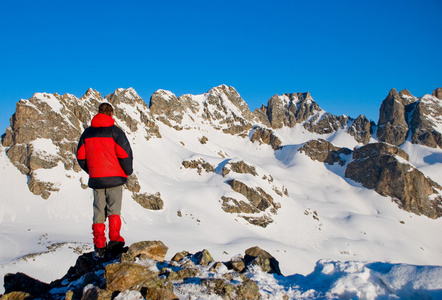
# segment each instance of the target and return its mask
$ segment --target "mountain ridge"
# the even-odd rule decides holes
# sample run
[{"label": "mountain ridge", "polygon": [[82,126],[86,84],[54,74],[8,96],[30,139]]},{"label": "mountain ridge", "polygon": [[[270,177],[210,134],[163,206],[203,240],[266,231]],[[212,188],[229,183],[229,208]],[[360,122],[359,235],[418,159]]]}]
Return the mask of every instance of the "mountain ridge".
[{"label": "mountain ridge", "polygon": [[[327,114],[307,93],[273,96],[271,109],[265,106],[252,112],[234,88],[223,85],[212,89],[201,95],[184,95],[177,97],[169,91],[159,90],[151,97],[149,105],[132,89],[119,89],[105,97],[91,88],[80,98],[70,95],[40,93],[27,100],[21,100],[2,139],[0,158],[3,166],[1,188],[10,192],[1,198],[0,220],[5,228],[1,237],[6,254],[20,248],[24,255],[40,237],[48,233],[54,241],[90,243],[91,192],[86,186],[87,176],[76,163],[75,154],[78,138],[93,117],[100,102],[108,101],[114,105],[116,122],[127,134],[135,153],[134,172],[124,192],[123,216],[127,221],[122,230],[128,242],[138,241],[147,235],[149,239],[163,240],[175,253],[183,249],[199,252],[202,244],[214,254],[223,257],[223,251],[233,253],[258,245],[280,261],[283,273],[309,273],[317,260],[323,258],[365,260],[381,260],[419,264],[442,264],[439,255],[442,245],[433,238],[440,233],[440,213],[437,209],[442,179],[438,170],[442,162],[442,149],[424,145],[421,138],[414,144],[410,133],[405,142],[398,146],[380,141],[377,136],[378,125],[362,116],[355,118]],[[369,182],[364,180],[367,170],[363,164],[354,165],[351,179],[345,175],[350,164],[357,161],[367,145],[373,145],[375,152],[369,152],[373,161],[389,161],[392,167],[371,173],[370,180],[377,183],[376,188],[366,187]],[[402,196],[390,192],[403,178],[409,181],[424,199],[416,200],[404,188]],[[416,101],[440,105],[440,99],[432,95],[414,99],[404,111],[410,121],[417,105]],[[437,130],[440,124],[437,113],[428,118],[434,124],[421,130]],[[4,255],[2,259],[8,271],[18,256]],[[18,232],[15,227],[31,229],[26,232]],[[402,158],[399,151],[405,151],[408,156]],[[413,177],[407,177],[408,170],[412,170]]]}]

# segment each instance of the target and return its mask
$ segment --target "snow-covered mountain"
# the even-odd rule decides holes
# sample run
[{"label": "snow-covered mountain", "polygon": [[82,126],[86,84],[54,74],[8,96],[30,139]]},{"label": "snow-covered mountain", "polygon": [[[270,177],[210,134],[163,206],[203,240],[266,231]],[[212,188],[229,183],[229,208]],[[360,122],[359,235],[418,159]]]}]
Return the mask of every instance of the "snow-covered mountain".
[{"label": "snow-covered mountain", "polygon": [[[124,191],[122,216],[124,221],[122,233],[128,244],[142,240],[160,240],[169,247],[169,256],[183,250],[194,252],[207,248],[217,261],[225,261],[253,246],[258,246],[272,254],[279,261],[282,274],[310,274],[320,259],[343,261],[382,262],[421,265],[442,265],[442,241],[438,238],[442,232],[442,174],[440,170],[442,162],[442,92],[440,88],[418,99],[406,91],[397,92],[394,88],[382,103],[378,125],[361,115],[354,119],[347,116],[334,116],[322,110],[309,93],[274,95],[265,106],[252,112],[235,88],[221,85],[201,95],[183,95],[179,97],[168,91],[159,90],[152,95],[149,105],[132,89],[117,89],[114,93],[103,98],[99,92],[90,89],[80,98],[70,95],[39,93],[27,100],[19,100],[10,126],[2,137],[0,187],[4,191],[0,197],[0,276],[10,272],[23,272],[47,282],[64,275],[69,267],[74,264],[79,249],[91,249],[92,191],[86,187],[87,175],[77,165],[75,154],[78,139],[95,114],[99,103],[107,101],[114,105],[116,124],[126,132],[134,152],[134,173]],[[47,253],[36,256],[32,253]]]}]

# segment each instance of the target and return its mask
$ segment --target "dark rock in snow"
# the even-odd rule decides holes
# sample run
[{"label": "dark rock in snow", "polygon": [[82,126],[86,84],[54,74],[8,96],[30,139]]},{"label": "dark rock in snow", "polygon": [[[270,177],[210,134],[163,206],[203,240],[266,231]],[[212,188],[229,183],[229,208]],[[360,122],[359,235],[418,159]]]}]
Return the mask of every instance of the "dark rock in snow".
[{"label": "dark rock in snow", "polygon": [[345,176],[357,182],[360,182],[366,188],[373,189],[381,195],[390,196],[401,208],[419,215],[424,215],[434,219],[442,216],[442,196],[439,191],[441,187],[429,178],[425,177],[422,173],[408,162],[408,155],[402,150],[394,146],[383,143],[373,143],[354,150],[352,162],[348,164],[345,172]]},{"label": "dark rock in snow", "polygon": [[304,146],[299,149],[299,152],[303,153],[303,152],[313,160],[317,160],[318,161],[327,163],[330,165],[337,163],[342,166],[346,163],[345,156],[349,155],[353,152],[347,148],[340,148],[335,146],[331,143],[327,141],[322,139],[317,139],[319,140],[314,140],[307,142]]}]

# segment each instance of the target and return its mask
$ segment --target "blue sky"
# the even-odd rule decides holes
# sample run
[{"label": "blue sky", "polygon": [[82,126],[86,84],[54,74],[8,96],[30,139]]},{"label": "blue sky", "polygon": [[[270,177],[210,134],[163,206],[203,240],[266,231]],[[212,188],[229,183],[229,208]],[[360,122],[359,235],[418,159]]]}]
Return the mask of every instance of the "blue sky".
[{"label": "blue sky", "polygon": [[355,118],[362,113],[377,123],[380,104],[391,88],[407,89],[414,95],[420,97],[442,86],[442,0],[399,1],[337,0],[284,1],[280,0],[264,1],[113,1],[81,1],[40,1],[0,0],[0,126],[0,132],[4,132],[15,109],[15,103],[21,99],[29,99],[35,92],[68,93],[81,97],[90,86],[106,96],[118,88],[133,87],[147,103],[157,89],[170,90],[178,96],[186,93],[201,94],[218,85],[225,84],[235,87],[252,110],[264,104],[275,94],[310,91],[316,102],[325,110],[337,115],[345,114]]}]

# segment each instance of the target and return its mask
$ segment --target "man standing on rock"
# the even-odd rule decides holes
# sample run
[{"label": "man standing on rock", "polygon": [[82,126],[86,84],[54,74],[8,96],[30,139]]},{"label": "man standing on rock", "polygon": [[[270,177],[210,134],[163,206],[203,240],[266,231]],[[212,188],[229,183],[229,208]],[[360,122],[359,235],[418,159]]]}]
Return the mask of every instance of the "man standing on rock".
[{"label": "man standing on rock", "polygon": [[[132,174],[133,170],[133,160],[132,151],[128,140],[124,132],[114,124],[113,113],[113,108],[111,104],[105,102],[100,104],[98,114],[94,116],[91,122],[91,127],[86,128],[79,140],[77,151],[77,160],[82,169],[89,174],[88,186],[93,189],[94,200],[93,207],[93,239],[95,251],[94,256],[100,259],[105,257],[107,250],[110,255],[116,254],[121,251],[124,246],[124,238],[120,235],[121,223],[120,215],[121,210],[123,186],[127,181],[127,176]],[[106,247],[105,226],[106,218],[109,218],[109,243]]]}]

